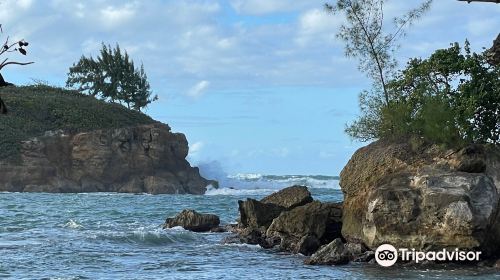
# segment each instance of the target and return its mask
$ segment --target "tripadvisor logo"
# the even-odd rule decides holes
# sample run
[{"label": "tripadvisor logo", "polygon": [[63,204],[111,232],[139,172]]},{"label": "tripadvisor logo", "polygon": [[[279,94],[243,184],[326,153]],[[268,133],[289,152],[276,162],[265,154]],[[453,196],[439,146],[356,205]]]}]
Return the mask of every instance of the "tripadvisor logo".
[{"label": "tripadvisor logo", "polygon": [[479,261],[482,252],[478,251],[462,251],[457,248],[454,250],[448,251],[446,248],[439,251],[416,251],[415,249],[399,248],[399,251],[393,246],[389,244],[383,244],[378,247],[375,252],[375,259],[378,264],[385,267],[389,267],[395,264],[399,258],[403,261],[414,261],[416,264],[425,260],[432,261]]}]

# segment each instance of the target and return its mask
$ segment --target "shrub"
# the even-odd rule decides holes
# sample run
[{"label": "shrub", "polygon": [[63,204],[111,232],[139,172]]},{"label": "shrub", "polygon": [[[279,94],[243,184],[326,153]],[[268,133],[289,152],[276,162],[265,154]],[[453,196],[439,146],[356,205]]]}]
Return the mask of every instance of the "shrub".
[{"label": "shrub", "polygon": [[382,138],[398,138],[412,136],[420,137],[431,142],[453,145],[473,142],[478,143],[489,143],[500,144],[500,67],[488,64],[486,52],[481,54],[471,53],[469,44],[467,40],[463,49],[456,42],[448,49],[437,50],[428,59],[413,59],[409,61],[407,67],[396,75],[388,84],[388,88],[390,95],[390,102],[386,105],[381,98],[381,94],[377,90],[369,94],[364,93],[360,101],[362,114],[359,119],[347,127],[346,132],[352,137],[363,141]]}]

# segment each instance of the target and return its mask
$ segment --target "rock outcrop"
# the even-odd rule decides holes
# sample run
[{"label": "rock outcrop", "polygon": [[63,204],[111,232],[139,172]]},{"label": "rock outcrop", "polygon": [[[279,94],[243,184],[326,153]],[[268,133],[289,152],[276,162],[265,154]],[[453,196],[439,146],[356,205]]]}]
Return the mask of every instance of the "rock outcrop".
[{"label": "rock outcrop", "polygon": [[278,205],[276,206],[282,207],[288,210],[300,206],[304,205],[313,201],[311,195],[306,186],[295,185],[281,190],[266,197],[261,200],[262,203],[271,204]]},{"label": "rock outcrop", "polygon": [[293,186],[284,189],[260,200],[249,199],[239,202],[240,217],[238,227],[239,241],[245,243],[258,244],[265,248],[277,246],[280,250],[307,255],[312,255],[322,244],[327,244],[336,238],[340,237],[341,227],[342,206],[338,203],[323,203],[313,200],[309,191],[303,186]]},{"label": "rock outcrop", "polygon": [[170,228],[178,226],[183,227],[184,229],[196,232],[206,232],[214,229],[218,229],[220,222],[219,217],[213,214],[205,214],[199,213],[194,210],[185,209],[173,218],[167,218],[163,227],[164,228]]},{"label": "rock outcrop", "polygon": [[341,173],[340,185],[344,194],[342,229],[342,235],[348,242],[363,243],[372,250],[384,243],[389,243],[398,248],[414,248],[418,250],[433,250],[445,248],[481,249],[486,256],[500,253],[500,218],[499,214],[500,168],[500,151],[491,146],[473,145],[457,151],[447,150],[434,146],[421,144],[416,145],[409,142],[395,143],[378,141],[360,149],[356,152]]},{"label": "rock outcrop", "polygon": [[203,194],[211,182],[201,177],[197,168],[191,166],[185,159],[188,153],[188,144],[184,135],[179,133],[172,133],[167,125],[157,123],[126,128],[102,130],[79,133],[67,133],[62,131],[48,132],[44,135],[22,142],[21,156],[18,162],[0,162],[0,191],[31,192],[116,192],[165,194]]},{"label": "rock outcrop", "polygon": [[280,247],[282,250],[309,255],[317,250],[321,244],[326,244],[333,240],[341,235],[341,218],[342,216],[341,205],[336,203],[322,203],[318,201],[314,201],[305,205],[294,208],[291,210],[283,212],[276,218],[272,222],[265,233],[268,238],[278,238],[280,241]]},{"label": "rock outcrop", "polygon": [[489,56],[488,60],[491,64],[496,65],[500,65],[500,34],[498,34],[497,38],[494,40],[493,45],[489,51]]},{"label": "rock outcrop", "polygon": [[313,265],[334,265],[345,264],[349,262],[349,252],[344,244],[340,238],[337,238],[330,243],[323,246],[308,259],[303,263]]},{"label": "rock outcrop", "polygon": [[318,250],[309,258],[304,261],[305,264],[316,265],[336,265],[345,264],[350,261],[359,262],[368,262],[374,258],[375,253],[372,251],[368,251],[362,244],[358,243],[344,243],[341,238],[337,238],[328,244],[323,246]]}]

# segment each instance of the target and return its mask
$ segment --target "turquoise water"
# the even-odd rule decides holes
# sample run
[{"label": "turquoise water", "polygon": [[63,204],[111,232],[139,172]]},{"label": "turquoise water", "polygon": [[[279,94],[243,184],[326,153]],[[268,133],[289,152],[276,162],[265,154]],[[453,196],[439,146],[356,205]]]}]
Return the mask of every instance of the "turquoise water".
[{"label": "turquoise water", "polygon": [[[102,193],[86,194],[45,194],[23,193],[0,193],[0,278],[21,279],[244,279],[248,278],[261,279],[384,279],[393,278],[416,279],[491,279],[500,275],[494,270],[458,267],[431,269],[420,267],[400,267],[382,268],[377,265],[363,264],[353,264],[335,267],[303,265],[304,256],[280,253],[248,245],[225,245],[220,242],[228,233],[192,233],[180,229],[162,230],[161,225],[166,217],[171,216],[185,208],[190,208],[219,215],[223,223],[234,223],[238,215],[237,200],[248,197],[261,198],[267,191],[253,195],[239,194],[233,190],[235,194],[194,196],[190,195],[143,195]],[[340,190],[332,188],[312,189],[313,197],[323,201],[339,201],[343,198]],[[231,193],[223,190],[218,193]]]}]

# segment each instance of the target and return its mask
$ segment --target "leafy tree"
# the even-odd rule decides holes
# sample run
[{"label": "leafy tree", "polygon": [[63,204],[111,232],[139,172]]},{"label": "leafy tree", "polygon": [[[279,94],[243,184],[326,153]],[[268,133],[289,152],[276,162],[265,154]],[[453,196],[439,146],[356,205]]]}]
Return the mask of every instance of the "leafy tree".
[{"label": "leafy tree", "polygon": [[430,7],[432,0],[426,0],[419,6],[409,11],[405,14],[399,17],[394,17],[392,28],[387,29],[384,20],[384,8],[385,0],[338,0],[333,4],[325,4],[325,8],[335,14],[344,14],[347,21],[341,26],[337,36],[345,42],[345,53],[347,57],[354,57],[359,59],[359,69],[367,74],[374,82],[376,87],[381,87],[385,103],[389,104],[389,94],[387,88],[387,79],[394,71],[396,67],[396,61],[393,56],[398,47],[398,39],[405,35],[405,29],[422,16]]},{"label": "leafy tree", "polygon": [[69,68],[68,78],[66,83],[68,87],[76,87],[82,92],[112,102],[118,102],[127,106],[129,109],[140,110],[159,98],[156,95],[152,96],[149,83],[143,65],[139,68],[135,67],[134,63],[126,52],[123,54],[118,44],[114,49],[102,43],[101,55],[96,58],[82,56],[78,62]]},{"label": "leafy tree", "polygon": [[470,52],[470,44],[466,41],[463,50],[457,42],[447,49],[436,50],[428,59],[413,59],[409,61],[405,69],[399,72],[387,85],[390,106],[383,103],[375,95],[371,95],[362,101],[362,116],[346,130],[349,135],[360,140],[367,140],[381,138],[397,138],[409,136],[416,136],[433,142],[454,145],[471,142],[500,144],[500,66],[491,64],[488,59],[488,51],[480,54]]},{"label": "leafy tree", "polygon": [[[23,55],[27,55],[26,47],[30,44],[23,39],[17,41],[11,42],[8,35],[5,41],[0,50],[0,56],[5,55],[9,53],[19,53]],[[6,65],[27,65],[35,62],[25,62],[9,61],[9,59],[7,56],[0,64],[0,72]],[[7,110],[6,106],[0,97],[0,114],[6,114]],[[12,85],[12,84],[5,81],[1,73],[0,74],[0,87]],[[2,25],[0,23],[0,33],[4,34],[3,33]]]}]

